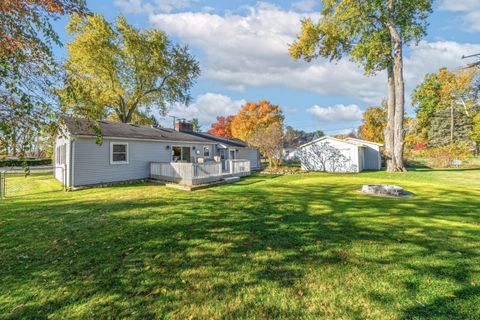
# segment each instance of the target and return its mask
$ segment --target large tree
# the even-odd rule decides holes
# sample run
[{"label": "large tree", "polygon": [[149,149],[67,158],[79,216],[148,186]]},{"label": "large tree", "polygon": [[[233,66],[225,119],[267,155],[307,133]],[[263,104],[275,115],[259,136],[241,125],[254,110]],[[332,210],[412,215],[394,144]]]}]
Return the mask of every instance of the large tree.
[{"label": "large tree", "polygon": [[52,28],[51,21],[59,18],[60,16],[76,12],[82,15],[86,13],[85,2],[81,0],[47,0],[39,1],[17,0],[0,1],[0,139],[10,153],[23,157],[28,150],[34,136],[48,125],[56,114],[56,102],[50,90],[56,81],[55,77],[57,70],[52,54],[52,45],[61,45],[59,38]]},{"label": "large tree", "polygon": [[257,103],[253,102],[247,102],[241,109],[232,121],[232,133],[233,137],[249,142],[250,139],[257,130],[268,127],[272,124],[277,122],[283,125],[283,115],[280,106],[271,104],[269,101],[263,100]]},{"label": "large tree", "polygon": [[366,73],[370,74],[383,70],[387,70],[387,125],[385,131],[385,150],[388,171],[405,171],[403,160],[404,134],[404,91],[403,68],[403,45],[408,42],[416,42],[425,34],[427,25],[426,20],[431,10],[432,0],[420,0],[416,1],[406,0],[323,0],[322,18],[317,23],[309,19],[302,21],[302,29],[297,41],[290,47],[290,54],[295,58],[304,58],[308,61],[319,56],[336,60],[340,59],[345,55],[362,64]]},{"label": "large tree", "polygon": [[283,130],[281,122],[276,121],[266,126],[260,126],[253,134],[249,139],[250,144],[255,147],[259,148],[260,153],[267,158],[270,168],[275,169],[280,165],[282,160],[283,142]]},{"label": "large tree", "polygon": [[208,131],[208,133],[219,137],[229,138],[233,137],[231,128],[231,124],[233,120],[234,116],[217,116],[217,122],[213,123]]},{"label": "large tree", "polygon": [[363,117],[361,126],[359,128],[359,137],[362,139],[375,142],[382,143],[384,142],[384,132],[386,125],[387,121],[387,117],[385,109],[380,107],[368,107],[363,113]]},{"label": "large tree", "polygon": [[67,73],[64,87],[60,92],[64,105],[80,115],[94,119],[99,119],[113,113],[124,123],[131,122],[134,115],[140,111],[148,113],[154,108],[164,115],[169,105],[176,102],[188,103],[190,99],[189,90],[200,73],[199,65],[186,46],[180,46],[172,43],[164,32],[154,29],[139,30],[128,24],[124,17],[118,17],[115,23],[109,23],[103,16],[97,14],[84,17],[77,15],[73,15],[67,26],[68,33],[75,38],[68,45],[68,58],[64,66]]},{"label": "large tree", "polygon": [[[477,90],[475,79],[477,73],[477,69],[468,69],[449,71],[445,68],[441,68],[438,73],[426,75],[423,82],[417,86],[412,95],[412,102],[416,108],[418,125],[423,133],[423,137],[428,141],[430,146],[439,146],[455,142],[455,140],[463,140],[467,136],[463,132],[470,122],[472,117],[478,109],[478,103]],[[444,128],[448,128],[448,133],[446,134]]]}]

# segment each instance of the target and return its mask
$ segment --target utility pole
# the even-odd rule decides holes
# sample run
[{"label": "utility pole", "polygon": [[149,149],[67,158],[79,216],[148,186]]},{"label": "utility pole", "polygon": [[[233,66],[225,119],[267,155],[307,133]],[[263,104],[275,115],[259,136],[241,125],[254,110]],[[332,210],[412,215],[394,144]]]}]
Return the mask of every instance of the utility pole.
[{"label": "utility pole", "polygon": [[475,58],[479,59],[478,60],[478,61],[472,63],[466,64],[468,65],[464,68],[469,68],[480,67],[480,53],[476,54],[474,54],[466,56],[464,55],[463,54],[462,59]]}]

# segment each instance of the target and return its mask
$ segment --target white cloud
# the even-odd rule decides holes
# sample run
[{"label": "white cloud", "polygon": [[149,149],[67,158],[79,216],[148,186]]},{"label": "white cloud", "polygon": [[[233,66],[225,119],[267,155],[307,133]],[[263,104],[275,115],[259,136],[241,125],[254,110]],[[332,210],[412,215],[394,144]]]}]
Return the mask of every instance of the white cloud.
[{"label": "white cloud", "polygon": [[316,105],[306,110],[311,114],[317,118],[320,122],[329,123],[351,123],[355,124],[359,122],[362,118],[362,111],[358,105],[354,104],[348,105],[338,104],[334,106],[322,107]]},{"label": "white cloud", "polygon": [[[462,60],[463,55],[478,53],[480,52],[480,44],[459,43],[452,41],[441,41],[433,42],[421,41],[418,46],[412,49],[410,54],[405,60],[405,79],[407,94],[410,94],[414,87],[422,81],[426,73],[438,72],[440,68],[445,67],[452,70],[466,65],[468,61]],[[407,96],[407,101],[409,100],[409,96]]]},{"label": "white cloud", "polygon": [[144,9],[142,4],[142,0],[115,0],[114,4],[119,7],[120,7],[123,12],[128,13],[140,13],[144,11]]},{"label": "white cloud", "polygon": [[[259,3],[248,8],[245,14],[229,13],[221,15],[210,12],[187,12],[151,14],[150,19],[153,25],[181,39],[181,41],[200,51],[202,74],[203,78],[217,80],[227,88],[237,90],[245,90],[253,86],[279,86],[312,92],[322,95],[357,98],[368,104],[378,104],[386,95],[386,76],[384,72],[372,77],[365,76],[360,66],[347,59],[334,63],[324,59],[319,59],[309,63],[302,61],[295,61],[288,55],[288,44],[293,42],[300,29],[300,20],[306,16],[316,20],[320,19],[319,12],[299,12],[299,8],[288,10],[284,10],[271,4]],[[432,42],[422,41],[418,46],[406,50],[405,65],[405,74],[408,104],[410,92],[423,78],[426,72],[436,72],[440,67],[456,68],[466,63],[460,59],[463,54],[480,52],[480,44],[460,44],[455,42],[443,41]]]},{"label": "white cloud", "polygon": [[471,31],[480,31],[480,0],[444,0],[441,4],[440,8],[446,11],[455,12],[464,14],[462,18],[465,24],[465,29]]},{"label": "white cloud", "polygon": [[300,0],[293,3],[292,4],[292,8],[297,11],[302,12],[312,12],[318,2],[317,0]]},{"label": "white cloud", "polygon": [[142,13],[165,12],[170,12],[177,9],[184,9],[192,5],[192,0],[157,0],[153,1],[139,0],[115,0],[115,4],[121,8],[123,12],[128,13]]},{"label": "white cloud", "polygon": [[[198,118],[203,130],[207,130],[213,122],[215,122],[217,116],[227,116],[236,114],[240,109],[242,105],[246,103],[244,99],[236,100],[224,95],[213,93],[207,93],[200,95],[196,98],[195,102],[188,106],[177,104],[173,105],[168,113],[179,118],[183,118],[190,120],[194,118]],[[172,123],[170,119],[166,119],[161,122],[162,125],[171,127]]]}]

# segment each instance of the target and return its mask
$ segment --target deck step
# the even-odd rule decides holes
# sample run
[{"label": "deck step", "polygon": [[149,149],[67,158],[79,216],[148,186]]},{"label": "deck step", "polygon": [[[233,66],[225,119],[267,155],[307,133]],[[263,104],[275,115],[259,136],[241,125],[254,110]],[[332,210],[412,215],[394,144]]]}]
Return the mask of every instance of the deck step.
[{"label": "deck step", "polygon": [[240,177],[231,177],[223,179],[224,183],[228,184],[231,183],[239,182],[240,181]]}]

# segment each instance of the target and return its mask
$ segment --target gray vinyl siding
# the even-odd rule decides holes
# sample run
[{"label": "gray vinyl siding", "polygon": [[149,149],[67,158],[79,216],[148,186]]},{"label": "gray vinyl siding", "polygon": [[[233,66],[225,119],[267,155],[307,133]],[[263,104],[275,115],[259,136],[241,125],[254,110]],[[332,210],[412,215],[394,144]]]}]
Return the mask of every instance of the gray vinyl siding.
[{"label": "gray vinyl siding", "polygon": [[242,159],[249,160],[251,164],[251,169],[259,169],[260,167],[260,158],[258,149],[250,148],[237,148],[237,152],[236,157],[238,159]]},{"label": "gray vinyl siding", "polygon": [[[123,139],[104,139],[101,145],[96,144],[95,139],[91,138],[78,138],[75,140],[74,161],[74,185],[77,186],[111,182],[150,178],[150,162],[170,162],[172,159],[172,146],[187,146],[191,147],[191,155],[195,157],[203,157],[203,146],[209,146],[213,149],[213,145],[203,144],[174,143],[168,142],[131,140]],[[129,160],[127,164],[110,164],[110,146],[111,142],[128,143],[128,158]],[[195,151],[198,149],[202,151],[200,155],[196,155]],[[192,147],[195,146],[195,150]]]}]

